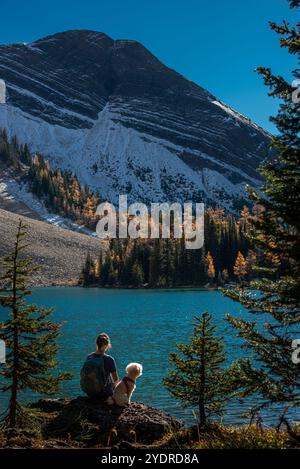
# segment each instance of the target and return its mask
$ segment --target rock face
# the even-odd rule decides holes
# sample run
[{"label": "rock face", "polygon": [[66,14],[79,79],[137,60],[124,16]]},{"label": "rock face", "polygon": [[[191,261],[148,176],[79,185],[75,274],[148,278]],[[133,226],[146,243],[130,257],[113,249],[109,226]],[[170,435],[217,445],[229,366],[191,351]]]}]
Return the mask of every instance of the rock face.
[{"label": "rock face", "polygon": [[268,154],[269,136],[251,121],[231,109],[207,91],[165,66],[142,45],[136,41],[114,40],[102,33],[92,31],[76,30],[55,34],[32,43],[0,46],[0,78],[5,80],[7,89],[7,104],[0,105],[0,126],[7,128],[10,134],[16,133],[21,141],[31,144],[32,148],[43,153],[57,166],[72,169],[83,182],[90,185],[104,197],[115,202],[119,193],[129,193],[132,200],[155,201],[193,200],[220,204],[234,211],[244,198],[243,185],[247,183],[258,184],[257,167]]},{"label": "rock face", "polygon": [[43,430],[45,440],[66,439],[89,446],[99,445],[108,447],[124,441],[148,445],[162,438],[172,431],[180,429],[182,425],[180,421],[158,410],[140,403],[133,403],[127,408],[114,407],[108,406],[100,401],[82,397],[71,400],[67,399],[45,399],[31,405],[30,407],[55,416],[49,419]]}]

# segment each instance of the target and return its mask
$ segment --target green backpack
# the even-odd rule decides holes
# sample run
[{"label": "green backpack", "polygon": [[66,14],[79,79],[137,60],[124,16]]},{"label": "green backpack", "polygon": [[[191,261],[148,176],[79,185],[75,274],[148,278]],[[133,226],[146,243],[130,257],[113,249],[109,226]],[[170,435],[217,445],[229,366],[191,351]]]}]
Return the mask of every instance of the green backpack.
[{"label": "green backpack", "polygon": [[86,393],[90,397],[94,396],[100,393],[104,390],[107,383],[105,371],[104,366],[104,359],[103,355],[90,354],[87,358],[81,370],[80,375],[80,384],[82,391]]}]

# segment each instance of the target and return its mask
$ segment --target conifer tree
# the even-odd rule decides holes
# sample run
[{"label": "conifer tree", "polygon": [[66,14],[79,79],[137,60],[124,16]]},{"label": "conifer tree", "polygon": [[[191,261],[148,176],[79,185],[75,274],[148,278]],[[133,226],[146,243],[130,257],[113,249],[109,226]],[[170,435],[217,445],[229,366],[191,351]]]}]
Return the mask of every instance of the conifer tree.
[{"label": "conifer tree", "polygon": [[118,271],[114,268],[113,263],[114,262],[110,262],[109,265],[107,277],[107,284],[111,287],[115,286],[117,284],[118,280]]},{"label": "conifer tree", "polygon": [[160,270],[161,249],[160,240],[155,238],[154,243],[150,254],[149,267],[149,282],[152,287],[157,285],[159,280]]},{"label": "conifer tree", "polygon": [[227,282],[229,277],[228,272],[228,270],[227,269],[223,269],[222,274],[222,279],[225,283]]},{"label": "conifer tree", "polygon": [[210,281],[211,284],[214,281],[215,277],[215,272],[214,261],[212,256],[210,252],[208,252],[206,260],[207,260],[207,274]]},{"label": "conifer tree", "polygon": [[10,393],[10,397],[7,421],[8,425],[13,428],[18,425],[18,418],[22,413],[22,409],[19,403],[19,395],[21,391],[30,390],[37,393],[50,394],[57,392],[62,381],[70,377],[68,373],[52,373],[57,364],[56,357],[58,349],[56,340],[60,332],[60,324],[52,323],[50,317],[54,310],[27,303],[27,299],[31,292],[27,286],[30,274],[36,269],[28,258],[24,257],[26,228],[20,219],[13,252],[3,259],[3,274],[1,278],[0,304],[8,313],[8,318],[0,323],[0,338],[5,341],[8,352],[5,365],[0,372],[2,380],[1,391]]},{"label": "conifer tree", "polygon": [[82,268],[81,279],[83,286],[87,286],[95,282],[95,263],[91,257],[90,253],[88,252],[83,269]]},{"label": "conifer tree", "polygon": [[25,144],[22,149],[21,154],[21,160],[25,165],[30,166],[31,164],[31,156],[29,148],[27,144]]},{"label": "conifer tree", "polygon": [[253,250],[250,249],[248,252],[246,259],[246,266],[247,274],[250,279],[254,277],[255,273],[255,267],[258,261],[257,257],[257,253]]},{"label": "conifer tree", "polygon": [[237,255],[237,256],[234,267],[234,274],[238,279],[240,283],[241,283],[246,276],[247,274],[247,262],[245,258],[241,252],[239,251]]},{"label": "conifer tree", "polygon": [[131,275],[131,279],[132,285],[136,287],[141,286],[144,282],[144,276],[143,271],[139,263],[136,261],[133,265]]},{"label": "conifer tree", "polygon": [[170,354],[170,362],[172,366],[168,376],[164,379],[164,383],[167,387],[169,391],[174,397],[182,402],[184,406],[190,406],[197,407],[199,414],[199,426],[205,426],[209,417],[221,415],[225,408],[226,400],[230,394],[230,371],[225,369],[225,362],[226,356],[222,339],[216,335],[216,326],[213,324],[211,315],[206,312],[199,317],[195,317],[194,329],[192,338],[188,344],[177,344],[178,353],[174,352]]},{"label": "conifer tree", "polygon": [[[299,170],[300,128],[300,111],[299,96],[295,98],[295,89],[280,76],[274,76],[269,68],[258,68],[259,73],[263,76],[265,83],[270,89],[270,95],[282,99],[278,115],[271,119],[277,126],[279,134],[273,138],[272,145],[275,151],[272,159],[264,165],[261,172],[265,179],[262,190],[264,196],[250,189],[251,198],[259,205],[252,218],[252,231],[250,239],[252,246],[259,250],[259,258],[263,260],[264,266],[257,262],[256,273],[260,275],[260,280],[251,282],[250,287],[242,290],[226,291],[227,295],[245,305],[253,313],[264,315],[264,325],[257,327],[257,321],[248,321],[234,317],[228,318],[251,351],[255,353],[255,364],[248,361],[241,362],[238,372],[243,394],[260,393],[261,398],[257,408],[274,404],[282,408],[282,414],[290,407],[300,406],[300,367],[292,361],[292,340],[298,336],[300,317],[300,174]],[[281,26],[271,22],[271,28],[281,36],[280,41],[281,47],[285,48],[299,60],[300,46],[300,23],[293,27],[285,21]],[[290,1],[291,8],[299,8],[300,1]],[[299,69],[293,72],[295,79],[299,80],[300,74]],[[255,295],[255,291],[259,291],[259,295]]]}]

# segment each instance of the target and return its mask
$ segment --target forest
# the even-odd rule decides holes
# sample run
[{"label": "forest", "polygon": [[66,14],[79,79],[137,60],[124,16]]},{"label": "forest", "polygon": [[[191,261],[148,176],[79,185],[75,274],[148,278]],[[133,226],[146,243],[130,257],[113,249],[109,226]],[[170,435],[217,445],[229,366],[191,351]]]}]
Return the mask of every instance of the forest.
[{"label": "forest", "polygon": [[167,287],[216,285],[221,286],[231,281],[242,283],[247,282],[255,277],[255,265],[258,261],[259,255],[254,249],[250,249],[247,237],[251,220],[257,215],[251,214],[245,206],[238,221],[234,216],[225,213],[223,209],[208,208],[205,213],[204,234],[204,245],[202,249],[193,250],[186,248],[184,237],[180,239],[157,239],[151,240],[139,239],[131,240],[111,239],[106,253],[100,253],[98,259],[93,259],[88,252],[82,271],[80,282],[83,286],[103,286],[110,287],[121,286],[163,288]]},{"label": "forest", "polygon": [[99,196],[94,194],[87,186],[82,186],[75,175],[70,172],[59,169],[52,169],[48,161],[44,159],[41,154],[32,154],[27,144],[24,145],[20,144],[14,135],[10,140],[5,129],[0,130],[0,165],[13,170],[14,176],[18,176],[23,180],[27,182],[29,190],[41,200],[50,212],[69,218],[79,225],[83,225],[91,229],[95,230],[96,219],[95,212],[100,200]]},{"label": "forest", "polygon": [[[238,219],[223,209],[210,207],[205,210],[204,246],[200,249],[190,250],[185,247],[185,239],[157,239],[149,240],[111,239],[108,251],[99,253],[98,259],[92,259],[88,253],[79,282],[85,286],[127,286],[138,287],[142,286],[159,287],[193,286],[216,285],[223,285],[232,280],[241,282],[253,279],[255,275],[253,267],[256,262],[257,254],[253,249],[249,249],[247,237],[251,219],[257,215],[260,207],[255,207],[251,214],[248,207],[244,207]],[[0,133],[0,164],[14,170],[15,174],[28,184],[29,190],[45,204],[49,211],[71,219],[76,223],[95,231],[97,221],[96,208],[101,201],[100,197],[96,195],[86,186],[81,185],[76,175],[60,169],[52,169],[48,161],[40,154],[32,154],[28,146],[20,144],[15,136],[9,139],[4,128]]]}]

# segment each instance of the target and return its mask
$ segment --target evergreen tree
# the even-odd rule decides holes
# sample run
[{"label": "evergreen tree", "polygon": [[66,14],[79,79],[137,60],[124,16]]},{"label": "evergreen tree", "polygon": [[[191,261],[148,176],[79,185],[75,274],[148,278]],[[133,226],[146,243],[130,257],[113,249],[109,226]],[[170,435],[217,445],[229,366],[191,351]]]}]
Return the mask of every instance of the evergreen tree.
[{"label": "evergreen tree", "polygon": [[118,272],[114,267],[112,262],[110,262],[107,274],[107,284],[111,287],[115,286],[117,284],[118,280]]},{"label": "evergreen tree", "polygon": [[158,284],[160,272],[160,267],[161,251],[160,240],[155,238],[154,243],[150,254],[149,267],[149,282],[152,287],[157,286]]},{"label": "evergreen tree", "polygon": [[87,286],[95,282],[96,278],[95,277],[95,263],[91,257],[90,253],[88,252],[85,262],[85,264],[82,270],[81,275],[81,281],[83,285],[83,286]]},{"label": "evergreen tree", "polygon": [[210,283],[214,283],[213,282],[215,278],[215,274],[214,261],[212,256],[210,252],[209,251],[206,258],[207,264],[207,275],[209,279]]},{"label": "evergreen tree", "polygon": [[22,149],[20,158],[23,164],[30,166],[31,164],[31,156],[29,148],[27,144],[25,144]]},{"label": "evergreen tree", "polygon": [[248,277],[251,279],[255,276],[255,267],[257,263],[257,253],[253,250],[250,249],[246,258],[246,268]]},{"label": "evergreen tree", "polygon": [[223,269],[222,274],[222,278],[223,282],[227,283],[225,282],[227,282],[229,277],[228,272],[228,270],[227,269]]},{"label": "evergreen tree", "polygon": [[245,258],[241,252],[239,251],[237,255],[236,261],[234,267],[234,274],[238,279],[240,283],[243,281],[247,274],[247,262]]},{"label": "evergreen tree", "polygon": [[174,274],[173,269],[174,268],[173,261],[174,260],[173,253],[173,248],[174,244],[172,240],[166,239],[162,239],[161,244],[160,255],[160,259],[159,270],[160,268],[159,285],[162,286],[172,286]]},{"label": "evergreen tree", "polygon": [[59,334],[60,325],[52,323],[50,319],[53,310],[36,306],[27,302],[27,298],[31,293],[27,286],[29,276],[36,268],[32,265],[31,260],[24,257],[23,252],[26,247],[24,240],[26,233],[26,228],[20,220],[16,237],[15,246],[11,254],[3,259],[3,274],[1,278],[0,304],[9,313],[8,320],[0,322],[0,338],[5,341],[8,352],[5,366],[1,369],[0,374],[4,382],[1,386],[2,392],[10,392],[9,410],[7,419],[9,427],[15,428],[18,424],[18,417],[22,414],[19,402],[19,392],[29,390],[37,393],[50,394],[57,392],[62,381],[70,377],[68,373],[59,373],[55,375],[52,371],[56,366],[56,356],[58,349],[56,341]]},{"label": "evergreen tree", "polygon": [[0,129],[0,163],[5,164],[9,162],[10,158],[10,154],[8,138],[7,134],[5,129]]},{"label": "evergreen tree", "polygon": [[144,276],[143,271],[139,263],[136,261],[132,267],[131,278],[132,285],[136,287],[141,286],[144,282]]},{"label": "evergreen tree", "polygon": [[[300,109],[299,100],[293,98],[295,89],[281,77],[273,75],[269,68],[259,68],[259,73],[263,75],[265,83],[271,90],[270,95],[283,100],[277,116],[271,119],[277,126],[279,134],[273,138],[272,144],[275,151],[272,159],[264,165],[261,172],[265,179],[262,190],[264,197],[250,189],[251,198],[259,205],[252,217],[252,231],[250,239],[252,246],[259,250],[259,257],[265,265],[257,262],[256,273],[260,275],[260,280],[251,282],[249,288],[227,291],[227,295],[245,305],[254,314],[265,314],[264,326],[258,327],[256,321],[248,321],[234,317],[228,318],[251,350],[255,352],[256,362],[241,361],[236,382],[240,381],[243,395],[260,392],[261,400],[257,408],[274,404],[282,408],[283,413],[290,407],[300,406],[300,368],[291,359],[293,339],[298,337],[297,326],[300,321],[300,187],[299,154]],[[271,22],[271,28],[281,36],[280,44],[299,59],[300,45],[300,23],[293,27],[284,22],[281,26]],[[300,2],[294,1],[289,3],[292,8],[299,8]],[[300,73],[297,69],[293,74],[299,81]],[[259,291],[259,295],[255,295],[254,290]]]},{"label": "evergreen tree", "polygon": [[177,348],[180,353],[174,352],[170,354],[170,362],[173,368],[164,380],[164,383],[172,395],[186,406],[193,406],[198,408],[199,414],[199,426],[203,426],[207,423],[207,419],[212,416],[221,414],[225,406],[226,400],[229,396],[230,390],[230,371],[225,369],[225,361],[226,357],[222,340],[216,334],[216,328],[213,324],[211,315],[206,312],[199,317],[195,317],[194,330],[192,338],[188,344],[177,344]]}]

